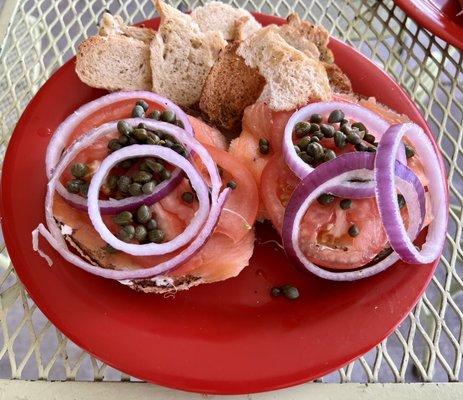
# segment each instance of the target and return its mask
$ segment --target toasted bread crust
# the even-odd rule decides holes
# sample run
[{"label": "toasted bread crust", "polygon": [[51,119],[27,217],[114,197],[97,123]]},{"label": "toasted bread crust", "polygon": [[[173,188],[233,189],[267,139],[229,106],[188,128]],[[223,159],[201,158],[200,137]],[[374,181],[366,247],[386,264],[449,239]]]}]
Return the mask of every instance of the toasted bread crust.
[{"label": "toasted bread crust", "polygon": [[342,71],[336,64],[332,64],[324,63],[324,66],[327,73],[330,85],[333,91],[339,93],[353,93],[352,86],[349,78]]},{"label": "toasted bread crust", "polygon": [[199,106],[205,117],[209,122],[227,131],[237,132],[240,128],[243,112],[246,107],[256,102],[260,95],[265,84],[265,80],[259,73],[257,69],[247,66],[243,59],[235,53],[240,43],[235,42],[228,45],[222,52],[218,60],[210,72],[205,83],[200,100]]}]

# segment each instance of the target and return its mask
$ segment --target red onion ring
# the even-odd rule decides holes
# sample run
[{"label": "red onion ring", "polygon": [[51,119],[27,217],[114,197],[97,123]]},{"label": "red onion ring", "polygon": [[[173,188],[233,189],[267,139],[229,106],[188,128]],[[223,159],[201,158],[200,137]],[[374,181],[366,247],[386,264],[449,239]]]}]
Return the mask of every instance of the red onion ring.
[{"label": "red onion ring", "polygon": [[[191,241],[201,228],[205,222],[210,211],[208,187],[201,176],[192,164],[186,159],[171,149],[156,145],[132,145],[114,152],[106,158],[104,160],[92,178],[88,192],[88,213],[91,221],[95,229],[103,240],[114,248],[122,251],[128,254],[139,256],[159,255],[173,252]],[[183,170],[189,179],[192,187],[198,198],[199,203],[199,207],[189,224],[183,232],[169,242],[159,244],[155,243],[143,244],[135,244],[127,243],[117,238],[107,227],[102,219],[98,204],[99,190],[107,175],[114,165],[127,159],[142,156],[158,157]]]},{"label": "red onion ring", "polygon": [[[385,131],[389,128],[390,124],[384,120],[375,113],[357,104],[338,101],[329,101],[309,104],[296,111],[289,119],[285,128],[283,140],[283,153],[285,161],[289,167],[301,180],[315,169],[304,162],[297,154],[294,148],[293,137],[294,126],[299,122],[308,120],[312,114],[320,114],[325,115],[336,109],[341,109],[348,116],[360,121],[367,127],[381,137]],[[333,188],[333,194],[341,197],[350,198],[368,198],[374,196],[374,182],[344,182],[338,187]],[[406,165],[406,157],[403,147],[399,152],[399,160]],[[362,178],[360,175],[354,178]]]},{"label": "red onion ring", "polygon": [[77,126],[90,115],[103,108],[113,103],[126,100],[132,100],[144,99],[156,103],[174,111],[177,117],[183,124],[186,131],[192,136],[194,136],[193,129],[186,114],[181,108],[171,101],[166,98],[152,92],[144,91],[122,91],[108,94],[90,102],[82,106],[65,119],[58,127],[54,133],[47,148],[45,164],[46,162],[46,168],[47,176],[50,180],[53,170],[61,158],[63,150],[67,147],[67,143],[69,138]]},{"label": "red onion ring", "polygon": [[[353,281],[374,275],[386,269],[399,259],[398,255],[394,253],[372,266],[353,271],[337,272],[328,271],[314,264],[307,259],[299,247],[299,227],[302,219],[310,205],[322,193],[331,192],[333,187],[337,187],[341,183],[356,176],[359,172],[363,174],[369,173],[373,178],[374,155],[370,153],[358,152],[345,154],[321,165],[304,178],[293,193],[285,210],[282,233],[283,244],[286,254],[298,264],[319,277],[326,279],[338,281]],[[396,184],[406,200],[410,223],[408,233],[412,239],[416,238],[424,219],[425,203],[424,190],[419,180],[408,167],[403,166],[396,169],[399,179]],[[403,171],[408,171],[402,178]],[[415,177],[410,179],[410,175]]]},{"label": "red onion ring", "polygon": [[[419,126],[411,123],[407,123],[393,126],[386,131],[379,143],[375,164],[376,193],[378,206],[385,230],[392,248],[404,261],[414,264],[426,264],[432,262],[440,255],[445,241],[448,217],[446,195],[445,176],[431,142]],[[400,214],[397,202],[393,200],[393,190],[395,186],[394,161],[396,152],[404,134],[408,137],[421,159],[426,161],[423,164],[424,171],[429,180],[428,187],[431,199],[431,205],[434,218],[429,226],[426,239],[421,251],[417,250],[406,233]]]},{"label": "red onion ring", "polygon": [[127,280],[153,278],[157,276],[174,270],[195,255],[205,244],[213,232],[220,217],[221,211],[227,199],[231,189],[225,188],[220,194],[216,202],[212,204],[210,213],[206,222],[202,229],[190,245],[183,250],[178,254],[169,260],[149,268],[145,268],[134,270],[115,270],[102,268],[88,263],[77,255],[68,250],[66,244],[62,245],[58,239],[41,223],[32,233],[33,248],[42,256],[46,256],[39,248],[38,239],[40,233],[47,241],[65,260],[89,273],[105,278],[122,281],[124,284],[128,284]]}]

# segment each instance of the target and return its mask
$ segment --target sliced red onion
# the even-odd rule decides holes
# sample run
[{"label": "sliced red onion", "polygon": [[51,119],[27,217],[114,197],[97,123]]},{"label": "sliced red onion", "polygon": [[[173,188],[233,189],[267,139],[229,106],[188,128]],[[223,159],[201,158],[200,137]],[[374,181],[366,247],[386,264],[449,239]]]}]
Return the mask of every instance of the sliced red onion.
[{"label": "sliced red onion", "polygon": [[[152,204],[159,201],[171,192],[184,179],[181,170],[175,169],[172,174],[170,179],[162,182],[156,186],[153,193],[139,196],[131,197],[119,200],[112,199],[106,200],[99,200],[100,212],[105,215],[118,213],[125,210],[129,211],[133,211],[144,204]],[[117,129],[117,122],[110,122],[92,130],[74,141],[80,143],[79,149],[82,150],[87,147],[100,138],[116,131]],[[76,208],[82,210],[87,210],[87,200],[81,196],[68,192],[64,186],[58,180],[56,189],[62,197]],[[164,131],[169,131],[164,127],[173,125],[151,120],[136,118],[134,119],[123,120],[134,126],[143,123],[147,126],[152,126],[163,127]],[[62,157],[68,152],[66,150]],[[74,153],[74,157],[78,154],[79,153]]]},{"label": "sliced red onion", "polygon": [[50,179],[53,170],[62,156],[62,153],[67,146],[69,138],[78,125],[90,115],[107,106],[114,103],[126,100],[134,100],[143,99],[163,106],[174,111],[177,117],[183,124],[186,131],[192,136],[194,135],[192,127],[185,112],[174,103],[166,98],[152,92],[144,91],[123,91],[111,93],[85,104],[75,111],[62,122],[54,133],[47,148],[46,159],[46,167],[47,177]]},{"label": "sliced red onion", "polygon": [[[291,170],[301,179],[302,179],[315,169],[304,162],[297,154],[294,148],[293,137],[294,126],[299,122],[308,121],[312,114],[316,114],[329,115],[333,110],[340,109],[344,112],[346,116],[362,122],[370,131],[375,133],[379,138],[389,128],[390,124],[384,120],[374,112],[359,105],[340,101],[332,101],[328,102],[321,102],[309,104],[295,112],[290,118],[285,128],[283,143],[283,153],[285,161]],[[344,182],[343,184],[332,189],[334,194],[341,197],[352,198],[368,198],[374,196],[374,182]],[[406,165],[406,158],[403,146],[399,151],[399,160]],[[356,176],[354,179],[363,178],[360,176]]]},{"label": "sliced red onion", "polygon": [[[133,145],[114,152],[106,158],[104,160],[92,178],[88,192],[88,213],[91,221],[95,229],[100,235],[103,240],[114,248],[131,255],[142,256],[158,255],[170,253],[189,243],[199,231],[206,220],[210,209],[208,188],[202,177],[191,163],[186,159],[174,151],[168,148],[156,145]],[[183,170],[187,176],[194,191],[198,197],[199,207],[189,224],[181,234],[177,236],[169,242],[161,243],[137,244],[127,243],[119,239],[108,229],[103,220],[99,208],[98,200],[100,188],[109,172],[116,164],[125,160],[137,157],[149,157],[158,157]]]},{"label": "sliced red onion", "polygon": [[221,211],[232,189],[226,188],[220,194],[216,202],[212,204],[210,213],[202,229],[189,246],[172,258],[155,266],[134,270],[120,270],[106,269],[91,264],[69,250],[61,235],[61,240],[57,239],[42,223],[32,232],[34,250],[38,251],[40,255],[44,256],[38,245],[38,234],[41,234],[48,242],[65,260],[78,267],[92,274],[105,278],[124,281],[125,284],[129,284],[128,280],[142,279],[151,278],[174,270],[190,259],[193,256],[204,246],[212,234],[220,217]]},{"label": "sliced red onion", "polygon": [[[379,211],[391,246],[404,261],[414,264],[426,264],[432,262],[440,255],[445,241],[448,215],[446,194],[445,175],[434,148],[431,142],[419,126],[411,123],[407,123],[393,126],[386,131],[379,143],[375,164],[376,193]],[[421,252],[417,250],[406,233],[397,203],[394,199],[395,176],[394,171],[395,155],[404,134],[408,137],[414,147],[416,153],[423,161],[424,172],[429,181],[428,188],[430,194],[432,211],[434,218],[428,228],[426,240],[422,247]]]},{"label": "sliced red onion", "polygon": [[[308,260],[303,253],[299,245],[299,229],[302,219],[310,205],[314,201],[323,193],[332,192],[332,188],[346,181],[355,177],[360,173],[365,176],[370,173],[370,179],[373,178],[374,155],[370,153],[358,152],[345,154],[335,159],[318,166],[315,170],[304,178],[294,191],[286,208],[285,213],[282,232],[283,245],[288,256],[309,271],[322,278],[337,281],[351,281],[369,277],[382,271],[392,265],[400,258],[395,252],[373,266],[353,271],[333,272],[319,267]],[[410,223],[408,233],[412,239],[416,238],[424,219],[425,203],[424,190],[419,180],[416,176],[409,181],[410,174],[415,175],[407,166],[397,167],[396,173],[398,174],[397,187],[406,200]],[[393,188],[396,203],[397,201],[396,192]]]}]

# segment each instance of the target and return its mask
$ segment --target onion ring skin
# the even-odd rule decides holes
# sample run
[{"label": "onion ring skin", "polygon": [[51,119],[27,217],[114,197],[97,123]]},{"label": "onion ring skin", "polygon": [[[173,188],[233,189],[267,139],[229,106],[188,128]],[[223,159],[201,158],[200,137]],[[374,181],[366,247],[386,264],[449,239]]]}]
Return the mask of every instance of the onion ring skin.
[{"label": "onion ring skin", "polygon": [[[395,125],[388,129],[380,140],[375,161],[375,178],[376,184],[375,188],[379,211],[391,246],[405,262],[412,264],[426,264],[435,260],[440,254],[444,245],[446,235],[448,215],[447,208],[445,177],[438,158],[431,142],[419,126],[411,123]],[[420,158],[427,161],[422,165],[429,180],[428,186],[434,218],[428,228],[426,240],[420,251],[416,249],[406,232],[402,220],[397,214],[400,214],[397,202],[393,201],[391,189],[395,187],[395,175],[393,169],[396,151],[401,142],[402,137],[406,135],[411,142]]]}]

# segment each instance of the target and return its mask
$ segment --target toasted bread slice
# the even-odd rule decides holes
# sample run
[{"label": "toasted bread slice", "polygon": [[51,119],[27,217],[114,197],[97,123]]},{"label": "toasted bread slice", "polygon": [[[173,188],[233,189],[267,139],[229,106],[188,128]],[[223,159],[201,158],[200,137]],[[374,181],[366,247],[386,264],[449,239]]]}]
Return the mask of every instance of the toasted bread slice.
[{"label": "toasted bread slice", "polygon": [[150,90],[152,86],[151,73],[149,62],[150,55],[149,46],[142,41],[129,37],[121,35],[112,35],[108,36],[94,36],[87,39],[79,46],[76,58],[76,71],[80,79],[85,83],[92,87],[101,88],[109,90]]},{"label": "toasted bread slice", "polygon": [[202,89],[208,73],[216,61],[221,50],[226,47],[227,43],[219,32],[201,32],[200,28],[190,15],[184,14],[160,0],[155,1],[156,6],[161,18],[161,23],[159,29],[150,45],[151,65],[153,80],[152,91],[167,97],[181,106],[191,106],[199,102]]},{"label": "toasted bread slice", "polygon": [[331,51],[328,47],[329,39],[329,33],[322,25],[315,25],[307,21],[302,21],[298,14],[294,13],[287,16],[287,24],[281,26],[279,30],[280,35],[292,46],[310,56],[314,56],[313,45],[317,46],[318,52],[318,57],[322,62],[331,63],[335,60]]},{"label": "toasted bread slice", "polygon": [[265,79],[266,83],[258,100],[267,103],[271,109],[280,111],[294,109],[305,104],[309,101],[321,101],[329,99],[332,93],[326,72],[321,62],[310,57],[290,45],[275,31],[274,27],[270,26],[260,30],[242,42],[237,49],[237,54],[243,58],[246,64],[252,68],[257,68],[259,72]]},{"label": "toasted bread slice", "polygon": [[191,15],[203,32],[218,31],[222,33],[223,37],[227,40],[234,40],[238,39],[238,35],[236,21],[244,17],[245,21],[240,27],[240,32],[241,40],[250,35],[261,28],[261,24],[257,22],[249,12],[241,8],[236,8],[218,1],[211,1],[205,5],[194,9],[191,14]]},{"label": "toasted bread slice", "polygon": [[333,91],[339,93],[353,93],[352,85],[350,80],[342,71],[337,65],[333,63],[334,64],[323,63],[329,79],[330,85]]},{"label": "toasted bread slice", "polygon": [[121,17],[118,15],[113,15],[105,11],[99,23],[99,30],[98,34],[101,36],[121,35],[133,38],[149,44],[153,39],[155,34],[155,30],[149,28],[143,27],[132,26],[125,24]]},{"label": "toasted bread slice", "polygon": [[256,102],[260,95],[265,84],[265,80],[259,73],[257,69],[247,66],[243,59],[235,53],[240,43],[235,42],[228,45],[226,49],[222,52],[218,60],[210,72],[206,80],[202,93],[199,106],[204,115],[209,122],[227,131],[235,132],[239,131],[244,109],[248,106]]}]

